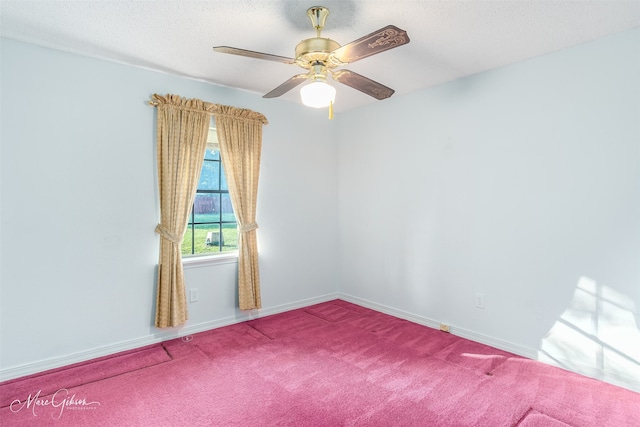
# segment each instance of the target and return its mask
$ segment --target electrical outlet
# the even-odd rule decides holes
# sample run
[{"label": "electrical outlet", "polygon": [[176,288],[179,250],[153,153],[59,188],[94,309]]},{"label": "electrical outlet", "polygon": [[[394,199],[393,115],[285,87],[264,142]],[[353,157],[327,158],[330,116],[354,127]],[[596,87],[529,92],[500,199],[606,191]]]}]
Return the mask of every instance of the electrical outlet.
[{"label": "electrical outlet", "polygon": [[484,309],[485,307],[485,299],[484,294],[480,293],[475,293],[475,307],[477,308]]},{"label": "electrical outlet", "polygon": [[442,323],[441,322],[439,330],[440,328],[440,332],[441,331],[448,333],[450,332],[450,326],[446,324]]},{"label": "electrical outlet", "polygon": [[194,288],[190,289],[190,301],[191,303],[198,302],[199,298],[199,292],[197,288]]}]

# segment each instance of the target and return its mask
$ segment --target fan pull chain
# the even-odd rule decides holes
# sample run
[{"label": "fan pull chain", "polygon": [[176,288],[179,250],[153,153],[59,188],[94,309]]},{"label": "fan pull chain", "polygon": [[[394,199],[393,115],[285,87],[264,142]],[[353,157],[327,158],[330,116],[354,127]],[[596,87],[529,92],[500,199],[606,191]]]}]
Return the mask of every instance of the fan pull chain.
[{"label": "fan pull chain", "polygon": [[329,120],[333,119],[333,103],[334,102],[330,101],[329,108]]}]

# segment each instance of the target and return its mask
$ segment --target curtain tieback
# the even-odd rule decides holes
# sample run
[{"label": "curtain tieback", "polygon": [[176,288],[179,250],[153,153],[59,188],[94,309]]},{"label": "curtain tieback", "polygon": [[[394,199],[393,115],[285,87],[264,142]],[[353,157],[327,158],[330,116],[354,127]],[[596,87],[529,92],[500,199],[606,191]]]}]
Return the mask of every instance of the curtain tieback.
[{"label": "curtain tieback", "polygon": [[245,233],[256,229],[258,228],[258,224],[255,222],[253,222],[248,224],[239,226],[239,230],[241,233]]},{"label": "curtain tieback", "polygon": [[159,234],[164,238],[178,245],[182,244],[182,237],[170,232],[161,226],[159,223],[155,229],[155,232]]}]

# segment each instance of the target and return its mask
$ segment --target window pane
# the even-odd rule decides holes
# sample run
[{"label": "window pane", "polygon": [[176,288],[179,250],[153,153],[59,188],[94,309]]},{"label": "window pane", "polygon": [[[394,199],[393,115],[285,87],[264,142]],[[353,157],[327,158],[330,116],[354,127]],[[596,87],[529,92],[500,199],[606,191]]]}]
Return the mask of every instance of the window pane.
[{"label": "window pane", "polygon": [[220,163],[216,161],[207,161],[205,160],[202,167],[198,188],[200,190],[218,190],[220,185],[219,179],[220,171]]},{"label": "window pane", "polygon": [[194,225],[194,254],[203,254],[220,252],[220,248],[226,244],[225,237],[221,232],[219,224],[210,224],[206,225]]},{"label": "window pane", "polygon": [[226,177],[223,169],[223,173],[221,175],[220,189],[226,191],[228,191],[228,189]]},{"label": "window pane", "polygon": [[237,224],[228,192],[227,184],[220,158],[220,152],[216,149],[210,149],[216,146],[210,146],[205,152],[198,188],[183,240],[182,249],[182,255],[203,255],[236,250],[238,238]]},{"label": "window pane", "polygon": [[211,150],[207,149],[205,153],[205,160],[220,160],[219,153],[219,151],[217,150]]},{"label": "window pane", "polygon": [[238,241],[238,232],[236,223],[226,223],[222,225],[222,232],[224,240],[224,244],[223,251],[229,251],[237,249]]},{"label": "window pane", "polygon": [[181,247],[181,254],[184,255],[188,255],[192,254],[192,227],[190,224],[187,228],[183,237],[183,241]]},{"label": "window pane", "polygon": [[220,160],[220,154],[219,150],[211,150],[211,155],[212,159],[216,160]]},{"label": "window pane", "polygon": [[220,214],[220,195],[218,194],[197,193],[194,200],[194,209],[195,223],[202,223],[219,222],[221,217]]},{"label": "window pane", "polygon": [[230,197],[228,193],[219,195],[221,196],[221,220],[227,222],[225,221],[237,222],[234,214],[232,205]]}]

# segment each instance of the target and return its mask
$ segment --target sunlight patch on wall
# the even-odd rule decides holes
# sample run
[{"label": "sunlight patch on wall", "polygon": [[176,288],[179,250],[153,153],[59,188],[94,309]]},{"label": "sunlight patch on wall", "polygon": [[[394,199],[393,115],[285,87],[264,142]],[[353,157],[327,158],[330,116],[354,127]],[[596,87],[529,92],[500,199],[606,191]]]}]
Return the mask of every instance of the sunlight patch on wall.
[{"label": "sunlight patch on wall", "polygon": [[569,305],[541,342],[541,348],[538,354],[538,360],[559,366],[610,382],[635,389],[640,388],[640,335],[634,314],[637,308],[634,302],[628,297],[605,285],[598,284],[595,280],[581,276]]}]

